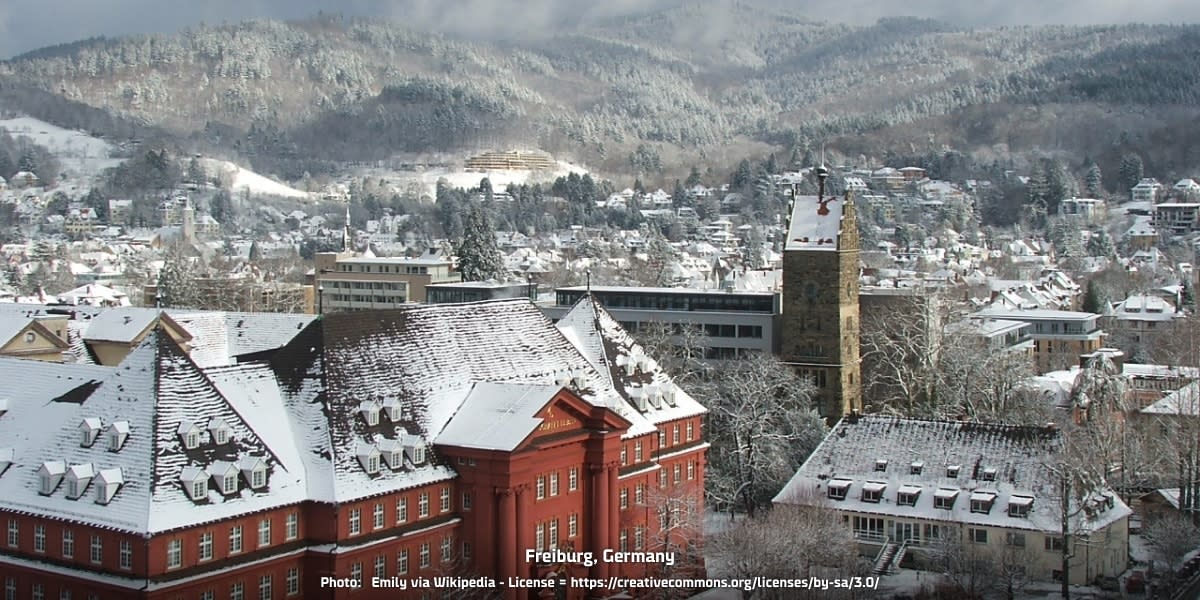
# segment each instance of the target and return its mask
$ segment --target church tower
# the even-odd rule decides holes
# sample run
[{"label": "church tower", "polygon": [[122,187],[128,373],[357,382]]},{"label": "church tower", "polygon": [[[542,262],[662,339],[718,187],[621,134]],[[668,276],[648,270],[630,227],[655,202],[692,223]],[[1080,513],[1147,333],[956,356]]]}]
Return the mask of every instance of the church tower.
[{"label": "church tower", "polygon": [[849,191],[842,199],[825,195],[825,181],[829,171],[822,165],[816,169],[819,180],[819,196],[793,196],[783,255],[783,306],[780,353],[782,360],[813,381],[817,388],[818,411],[827,421],[834,422],[842,416],[862,409],[859,345],[859,240],[854,205]]}]

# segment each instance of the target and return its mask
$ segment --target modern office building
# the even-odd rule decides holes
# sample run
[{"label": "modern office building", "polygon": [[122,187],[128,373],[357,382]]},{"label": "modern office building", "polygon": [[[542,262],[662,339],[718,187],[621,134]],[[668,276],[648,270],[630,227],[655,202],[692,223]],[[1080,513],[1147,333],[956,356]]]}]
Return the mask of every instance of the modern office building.
[{"label": "modern office building", "polygon": [[461,275],[453,270],[453,264],[449,259],[433,258],[382,258],[369,254],[344,253],[317,253],[315,260],[315,280],[318,308],[324,312],[394,308],[409,302],[425,302],[427,285],[461,281]]}]

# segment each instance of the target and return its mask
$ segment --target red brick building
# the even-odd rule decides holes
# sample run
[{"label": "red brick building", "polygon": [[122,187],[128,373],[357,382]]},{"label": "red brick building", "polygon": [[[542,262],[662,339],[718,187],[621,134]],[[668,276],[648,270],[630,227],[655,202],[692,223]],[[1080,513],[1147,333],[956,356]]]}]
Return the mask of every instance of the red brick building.
[{"label": "red brick building", "polygon": [[[6,599],[155,598],[197,600],[315,598],[440,598],[446,590],[373,588],[373,581],[402,582],[446,576],[476,578],[477,596],[492,590],[507,598],[539,597],[536,590],[507,587],[508,577],[543,578],[549,573],[594,577],[696,573],[704,471],[703,407],[675,386],[603,309],[586,297],[555,325],[527,301],[516,300],[327,315],[302,327],[286,346],[241,364],[201,368],[167,333],[153,332],[116,367],[0,359],[0,376],[8,383],[0,401],[0,579]],[[603,597],[623,590],[567,589],[567,598]],[[620,563],[600,560],[606,548],[647,559]],[[545,560],[526,560],[528,551],[561,551]],[[676,564],[665,565],[655,552],[670,553]]]}]

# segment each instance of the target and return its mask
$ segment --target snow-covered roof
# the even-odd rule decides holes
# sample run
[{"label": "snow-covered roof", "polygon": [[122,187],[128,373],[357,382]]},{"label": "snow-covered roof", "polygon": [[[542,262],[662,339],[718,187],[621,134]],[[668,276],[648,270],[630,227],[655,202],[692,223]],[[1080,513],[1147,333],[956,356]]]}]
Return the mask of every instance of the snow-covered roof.
[{"label": "snow-covered roof", "polygon": [[832,196],[819,200],[817,196],[797,196],[794,200],[789,225],[788,236],[785,243],[785,250],[838,250],[838,238],[841,232],[841,224],[844,202],[840,197]]},{"label": "snow-covered roof", "polygon": [[1044,320],[1067,321],[1085,321],[1097,318],[1101,315],[1087,312],[1043,309],[1024,310],[1020,309],[1013,310],[1000,308],[988,308],[975,313],[977,317],[996,319],[1020,321],[1035,321]]},{"label": "snow-covered roof", "polygon": [[171,318],[193,336],[189,343],[192,350],[189,356],[203,368],[233,364],[238,357],[277,349],[285,345],[314,319],[314,315],[284,313],[256,313],[208,311],[167,310]]},{"label": "snow-covered roof", "polygon": [[[1061,531],[1058,502],[1054,490],[1054,479],[1047,467],[1062,448],[1062,437],[1058,429],[945,421],[930,421],[868,416],[842,418],[775,499],[776,503],[818,502],[836,509],[870,514],[1049,532]],[[1086,528],[1101,528],[1132,513],[1128,507],[1109,490],[1095,490],[1096,497],[1106,500],[1089,507]],[[828,496],[829,481],[835,479],[851,481],[841,500]],[[895,497],[902,487],[908,494],[918,487],[920,491],[913,506],[900,505]],[[1009,512],[1009,504],[1028,505],[1032,497],[1032,508],[1023,516]],[[950,508],[935,507],[935,497],[955,500]],[[992,503],[985,513],[971,501]],[[863,490],[880,492],[883,497],[865,496]],[[960,466],[953,478],[948,471],[949,466]],[[910,467],[915,460],[924,463],[920,470]]]},{"label": "snow-covered roof", "polygon": [[535,416],[562,387],[557,385],[532,385],[528,384],[480,382],[474,386],[453,417],[435,440],[436,444],[469,448],[480,448],[492,450],[511,451],[534,431],[544,420]]},{"label": "snow-covered roof", "polygon": [[1142,414],[1153,415],[1182,416],[1196,417],[1200,415],[1200,382],[1191,382],[1176,390],[1169,392],[1160,399],[1142,410]]}]

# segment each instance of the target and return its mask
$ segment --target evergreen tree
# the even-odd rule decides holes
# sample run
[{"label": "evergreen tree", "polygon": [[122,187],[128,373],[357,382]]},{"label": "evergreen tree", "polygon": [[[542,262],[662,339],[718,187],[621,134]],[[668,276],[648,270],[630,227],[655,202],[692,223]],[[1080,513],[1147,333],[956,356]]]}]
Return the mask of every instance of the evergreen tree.
[{"label": "evergreen tree", "polygon": [[1122,184],[1126,190],[1132,189],[1143,177],[1143,162],[1140,156],[1135,153],[1128,153],[1122,157],[1119,169],[1120,179]]},{"label": "evergreen tree", "polygon": [[1091,163],[1085,175],[1085,186],[1086,192],[1089,198],[1101,198],[1103,193],[1102,178],[1102,174],[1099,166],[1095,163]]},{"label": "evergreen tree", "polygon": [[199,300],[194,283],[197,274],[190,258],[183,253],[181,248],[176,247],[169,250],[164,258],[164,264],[158,278],[156,292],[160,306],[164,308],[197,308]]},{"label": "evergreen tree", "polygon": [[197,186],[201,186],[207,183],[207,176],[205,170],[200,164],[198,158],[192,157],[189,162],[186,175],[186,179]]},{"label": "evergreen tree", "polygon": [[1102,315],[1106,313],[1107,300],[1104,297],[1098,286],[1094,280],[1089,280],[1085,289],[1085,293],[1081,307],[1083,311]]},{"label": "evergreen tree", "polygon": [[489,178],[485,177],[481,179],[479,186],[479,191],[484,201],[490,206],[490,204],[494,199],[494,193],[492,185]]},{"label": "evergreen tree", "polygon": [[212,199],[210,203],[210,215],[217,221],[223,225],[228,225],[233,218],[233,208],[231,194],[226,190],[220,190]]},{"label": "evergreen tree", "polygon": [[1194,289],[1192,284],[1190,278],[1186,278],[1181,281],[1180,302],[1183,308],[1194,311],[1196,306]]},{"label": "evergreen tree", "polygon": [[465,222],[463,238],[457,249],[459,261],[459,269],[465,281],[505,280],[508,272],[505,266],[504,257],[498,247],[494,229],[485,211],[476,203],[472,203]]},{"label": "evergreen tree", "polygon": [[701,175],[697,167],[693,165],[685,182],[686,187],[691,188],[701,184]]},{"label": "evergreen tree", "polygon": [[1093,234],[1088,241],[1087,251],[1089,256],[1102,257],[1110,257],[1114,255],[1116,251],[1115,245],[1112,239],[1105,230],[1101,229]]},{"label": "evergreen tree", "polygon": [[678,178],[675,182],[672,195],[672,205],[677,208],[687,205],[689,201],[689,199],[682,183]]},{"label": "evergreen tree", "polygon": [[751,164],[748,159],[743,159],[738,165],[731,177],[730,182],[730,190],[742,190],[749,187],[753,182],[753,172]]},{"label": "evergreen tree", "polygon": [[262,260],[262,251],[257,240],[256,240],[251,243],[248,254],[248,260],[252,263],[256,263]]}]

